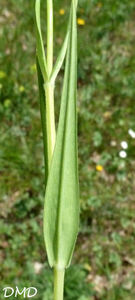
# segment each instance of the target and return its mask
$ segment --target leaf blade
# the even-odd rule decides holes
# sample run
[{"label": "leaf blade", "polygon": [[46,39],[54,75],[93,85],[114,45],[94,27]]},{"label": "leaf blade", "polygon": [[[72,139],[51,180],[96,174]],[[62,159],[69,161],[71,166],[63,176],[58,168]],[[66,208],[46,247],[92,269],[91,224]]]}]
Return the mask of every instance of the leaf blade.
[{"label": "leaf blade", "polygon": [[69,35],[67,31],[67,33],[63,43],[58,56],[54,66],[53,71],[51,75],[50,80],[54,82],[60,70],[64,60],[66,53],[68,41],[68,35]]},{"label": "leaf blade", "polygon": [[44,219],[44,231],[45,241],[49,262],[51,266],[56,265],[60,268],[64,268],[68,266],[70,262],[78,231],[79,217],[79,186],[78,181],[77,158],[77,124],[76,101],[76,34],[76,7],[73,0],[72,3],[69,30],[69,42],[66,60],[66,64],[64,80],[59,121],[58,130],[55,148],[50,171],[46,189]]},{"label": "leaf blade", "polygon": [[41,30],[40,13],[40,0],[36,0],[35,4],[35,8],[36,24],[36,32],[37,48],[37,54],[39,63],[43,78],[44,78],[44,82],[48,77],[47,72],[47,68],[45,52],[43,42]]},{"label": "leaf blade", "polygon": [[43,78],[39,63],[37,56],[36,58],[37,72],[38,78],[39,96],[40,108],[41,122],[43,135],[43,139],[44,155],[45,174],[45,187],[46,187],[48,175],[48,168],[49,170],[48,163],[48,159],[47,142],[47,134],[46,117],[46,102],[45,97],[44,82],[44,78]]}]

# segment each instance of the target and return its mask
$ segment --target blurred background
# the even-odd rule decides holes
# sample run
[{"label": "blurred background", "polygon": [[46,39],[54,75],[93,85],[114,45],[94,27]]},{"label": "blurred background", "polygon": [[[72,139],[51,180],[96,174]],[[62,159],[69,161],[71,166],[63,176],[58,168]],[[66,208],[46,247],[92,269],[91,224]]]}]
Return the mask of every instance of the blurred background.
[{"label": "blurred background", "polygon": [[[65,300],[135,300],[135,294],[135,0],[79,0],[78,15],[78,117],[79,152],[80,195],[81,213],[80,229],[71,268],[66,273]],[[44,189],[43,147],[40,121],[35,54],[34,0],[1,0],[0,9],[0,169],[0,291],[6,286],[23,288],[33,286],[38,289],[37,300],[52,300],[52,271],[49,269],[45,252],[42,228]],[[54,60],[58,54],[65,33],[69,10],[69,0],[54,0],[55,29],[54,44],[55,48]],[[55,99],[56,120],[58,120],[60,97],[64,70],[63,66],[56,84]],[[43,33],[45,42],[46,30],[46,23],[45,0],[42,9]],[[13,295],[10,299],[14,299]]]}]

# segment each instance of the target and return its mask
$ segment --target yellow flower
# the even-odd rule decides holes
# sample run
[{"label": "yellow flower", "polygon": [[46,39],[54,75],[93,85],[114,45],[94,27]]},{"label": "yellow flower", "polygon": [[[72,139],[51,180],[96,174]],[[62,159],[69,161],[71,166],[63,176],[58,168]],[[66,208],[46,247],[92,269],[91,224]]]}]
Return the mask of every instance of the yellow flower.
[{"label": "yellow flower", "polygon": [[78,25],[83,26],[85,25],[85,20],[80,18],[78,18],[77,21]]},{"label": "yellow flower", "polygon": [[103,166],[101,165],[96,165],[96,170],[100,172],[104,171],[103,170]]},{"label": "yellow flower", "polygon": [[6,77],[6,73],[4,71],[0,71],[0,79],[2,79]]},{"label": "yellow flower", "polygon": [[59,12],[60,15],[64,15],[65,14],[65,10],[64,9],[60,9]]},{"label": "yellow flower", "polygon": [[23,92],[25,90],[24,86],[20,86],[19,89],[20,92]]}]

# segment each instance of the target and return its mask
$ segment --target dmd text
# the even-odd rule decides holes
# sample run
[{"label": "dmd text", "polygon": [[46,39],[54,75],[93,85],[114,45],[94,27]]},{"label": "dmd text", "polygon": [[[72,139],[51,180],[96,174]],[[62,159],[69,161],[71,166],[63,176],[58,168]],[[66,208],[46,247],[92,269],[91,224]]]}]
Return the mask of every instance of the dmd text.
[{"label": "dmd text", "polygon": [[25,298],[31,298],[35,296],[36,296],[37,292],[37,289],[34,287],[30,287],[28,288],[24,287],[23,289],[19,290],[19,287],[18,289],[17,285],[15,289],[11,287],[7,287],[3,288],[4,296],[3,294],[4,298],[12,297],[10,296],[19,297],[17,296],[22,295],[24,299]]}]

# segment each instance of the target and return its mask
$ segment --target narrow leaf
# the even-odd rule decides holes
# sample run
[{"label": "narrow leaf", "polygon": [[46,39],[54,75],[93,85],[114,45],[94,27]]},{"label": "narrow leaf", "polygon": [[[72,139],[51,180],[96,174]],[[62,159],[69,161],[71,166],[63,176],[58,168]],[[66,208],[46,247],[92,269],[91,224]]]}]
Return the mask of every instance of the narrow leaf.
[{"label": "narrow leaf", "polygon": [[77,126],[76,103],[76,58],[77,54],[76,43],[76,7],[74,1],[72,1],[71,12],[69,26],[69,37],[66,61],[63,90],[62,94],[61,105],[57,136],[55,148],[53,156],[49,175],[47,184],[45,200],[44,223],[44,230],[46,247],[50,266],[56,265],[60,268],[66,268],[70,263],[78,231],[79,215],[79,197],[77,158]]},{"label": "narrow leaf", "polygon": [[47,145],[47,136],[46,119],[46,109],[45,96],[44,85],[44,81],[39,64],[38,59],[37,57],[36,59],[37,69],[38,79],[39,93],[40,107],[41,121],[43,136],[44,155],[45,173],[45,186],[46,186],[48,175],[48,162]]},{"label": "narrow leaf", "polygon": [[68,42],[68,38],[69,34],[67,31],[67,33],[62,46],[60,52],[58,56],[55,64],[53,70],[50,80],[54,82],[62,66],[66,53]]},{"label": "narrow leaf", "polygon": [[35,5],[36,24],[36,30],[37,36],[36,34],[37,42],[37,54],[39,63],[43,78],[45,79],[43,80],[46,80],[48,76],[47,75],[47,69],[45,53],[43,42],[41,30],[40,13],[40,0],[36,0]]}]

